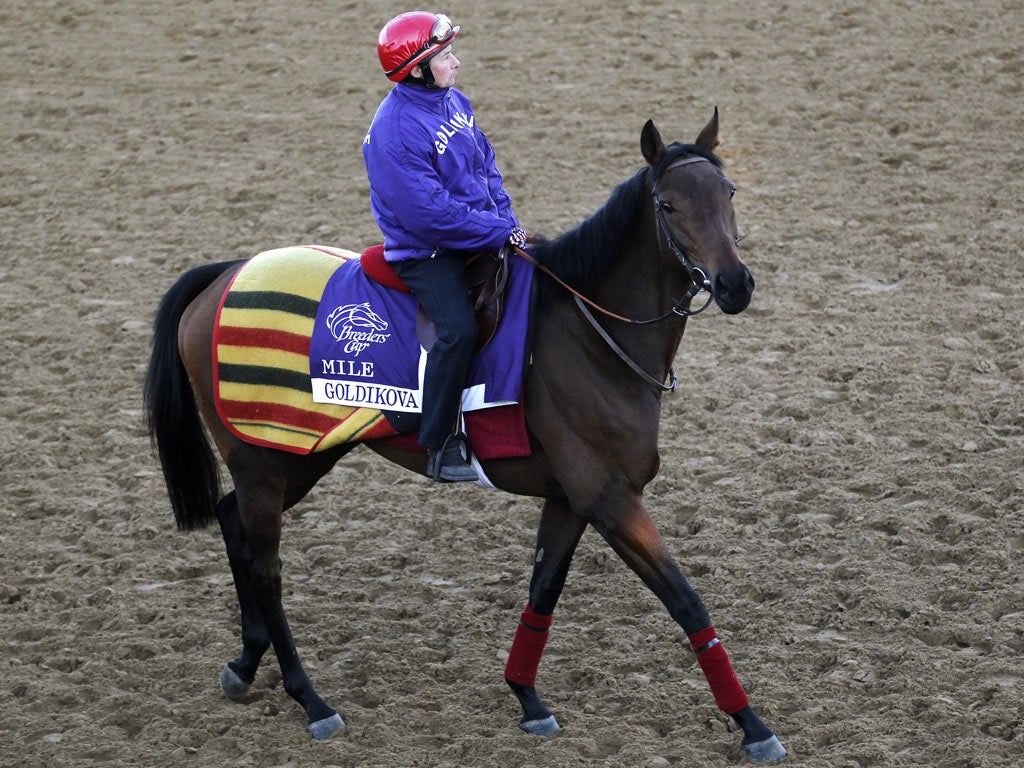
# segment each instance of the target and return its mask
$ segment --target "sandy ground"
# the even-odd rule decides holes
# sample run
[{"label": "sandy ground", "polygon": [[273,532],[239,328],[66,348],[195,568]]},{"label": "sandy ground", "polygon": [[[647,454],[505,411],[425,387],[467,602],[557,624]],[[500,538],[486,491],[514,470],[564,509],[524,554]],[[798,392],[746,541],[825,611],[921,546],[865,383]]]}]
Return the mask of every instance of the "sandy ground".
[{"label": "sandy ground", "polygon": [[[216,674],[238,648],[237,608],[217,533],[177,534],[141,419],[141,385],[154,306],[179,273],[194,265],[306,241],[358,249],[377,241],[358,146],[386,86],[372,48],[380,24],[404,7],[391,2],[4,0],[0,12],[0,377],[0,764],[7,766],[729,766],[743,762],[738,735],[716,708],[675,624],[595,534],[585,536],[557,614],[539,685],[565,730],[550,742],[524,736],[500,672],[527,589],[537,504],[498,493],[431,485],[360,450],[337,468],[287,520],[284,547],[287,606],[311,675],[349,724],[334,740],[313,744],[270,663],[244,705],[223,699]],[[665,401],[662,474],[649,488],[649,505],[679,561],[707,602],[755,704],[791,751],[790,766],[1019,766],[1024,754],[1024,689],[1022,299],[1021,250],[1024,245],[1024,3],[1014,0],[867,3],[815,1],[599,3],[454,1],[445,8],[463,27],[461,80],[495,146],[521,220],[550,235],[574,226],[640,166],[639,130],[651,116],[668,139],[691,140],[718,104],[726,159],[757,290],[751,310],[734,318],[711,312],[690,323],[677,363],[684,385]]]}]

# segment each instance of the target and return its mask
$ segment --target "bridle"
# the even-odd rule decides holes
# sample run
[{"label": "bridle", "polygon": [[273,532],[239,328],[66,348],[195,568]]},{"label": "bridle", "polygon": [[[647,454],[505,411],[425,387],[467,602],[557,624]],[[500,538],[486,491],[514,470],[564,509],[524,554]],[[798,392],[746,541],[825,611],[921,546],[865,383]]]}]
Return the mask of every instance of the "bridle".
[{"label": "bridle", "polygon": [[[676,243],[665,219],[666,204],[661,200],[657,190],[657,181],[652,190],[656,223],[660,237],[658,241],[661,250],[663,241],[667,244],[690,278],[692,283],[691,287],[669,312],[682,316],[690,316],[702,313],[710,304],[713,298],[712,284],[704,271],[690,261]],[[701,162],[710,163],[708,159],[701,156],[691,156],[673,162],[662,171],[662,175],[670,170],[683,166]],[[709,293],[706,302],[698,310],[689,310],[689,303],[701,291]]]},{"label": "bridle", "polygon": [[[658,194],[657,186],[660,176],[675,168],[691,164],[711,161],[701,156],[688,156],[672,163],[665,167],[654,184],[652,192],[659,250],[663,251],[666,244],[686,272],[692,284],[682,297],[664,314],[647,320],[641,320],[624,317],[602,307],[567,284],[557,275],[522,248],[514,247],[515,252],[572,294],[575,302],[581,313],[609,347],[621,360],[644,380],[662,391],[674,391],[678,381],[674,367],[670,367],[668,375],[669,383],[665,384],[643,370],[612,338],[591,313],[587,305],[606,316],[631,325],[645,325],[657,323],[673,316],[687,317],[699,314],[707,309],[713,299],[712,284],[703,269],[693,264],[675,242],[665,217],[666,206]],[[690,310],[690,303],[700,292],[708,292],[708,298],[702,306],[694,310]]]}]

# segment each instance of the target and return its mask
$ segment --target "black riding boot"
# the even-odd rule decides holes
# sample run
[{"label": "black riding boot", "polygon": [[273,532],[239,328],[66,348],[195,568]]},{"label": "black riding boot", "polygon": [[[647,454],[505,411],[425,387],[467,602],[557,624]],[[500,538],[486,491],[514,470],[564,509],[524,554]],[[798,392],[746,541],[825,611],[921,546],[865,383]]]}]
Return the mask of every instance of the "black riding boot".
[{"label": "black riding boot", "polygon": [[439,451],[429,450],[428,454],[427,475],[435,480],[445,482],[476,482],[480,479],[478,474],[462,455],[460,444],[465,437],[453,434]]}]

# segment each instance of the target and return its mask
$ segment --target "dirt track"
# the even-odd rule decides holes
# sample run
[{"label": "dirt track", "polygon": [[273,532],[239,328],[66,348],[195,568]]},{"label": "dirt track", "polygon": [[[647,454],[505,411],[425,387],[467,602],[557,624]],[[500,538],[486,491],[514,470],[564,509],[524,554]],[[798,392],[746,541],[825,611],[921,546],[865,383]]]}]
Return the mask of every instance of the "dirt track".
[{"label": "dirt track", "polygon": [[[272,663],[265,666],[246,705],[226,701],[215,684],[220,666],[237,652],[237,610],[222,546],[214,532],[177,534],[141,421],[140,387],[155,304],[183,269],[301,241],[360,248],[377,240],[358,146],[386,85],[372,47],[379,25],[404,7],[391,3],[281,3],[6,0],[0,11],[0,230],[7,254],[0,266],[0,644],[0,766],[42,766],[729,766],[742,762],[738,744],[664,610],[594,534],[585,537],[557,614],[539,685],[565,731],[547,743],[517,732],[518,708],[501,681],[502,661],[526,596],[537,504],[473,489],[436,487],[359,451],[339,467],[287,520],[284,547],[287,606],[311,675],[349,725],[329,743],[311,743]],[[684,385],[665,401],[662,474],[649,488],[649,506],[683,567],[705,598],[755,704],[791,751],[790,766],[1017,766],[1024,755],[1024,689],[1022,268],[1024,189],[1024,2],[867,2],[636,3],[592,10],[588,5],[487,0],[446,6],[460,24],[461,81],[495,146],[521,220],[548,235],[572,227],[640,166],[639,130],[651,116],[667,139],[692,140],[717,104],[748,262],[759,282],[752,309],[735,319],[711,312],[690,323],[677,364]]]}]

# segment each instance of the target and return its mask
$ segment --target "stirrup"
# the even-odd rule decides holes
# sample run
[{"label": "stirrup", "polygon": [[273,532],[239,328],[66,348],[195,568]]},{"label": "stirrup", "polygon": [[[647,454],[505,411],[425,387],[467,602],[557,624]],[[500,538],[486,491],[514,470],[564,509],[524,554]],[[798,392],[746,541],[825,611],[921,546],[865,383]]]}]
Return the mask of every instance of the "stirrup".
[{"label": "stirrup", "polygon": [[478,474],[467,459],[463,457],[459,444],[465,447],[466,454],[470,455],[471,448],[466,433],[459,432],[451,435],[447,438],[439,450],[432,452],[428,460],[427,473],[433,480],[440,482],[476,482],[480,479]]}]

